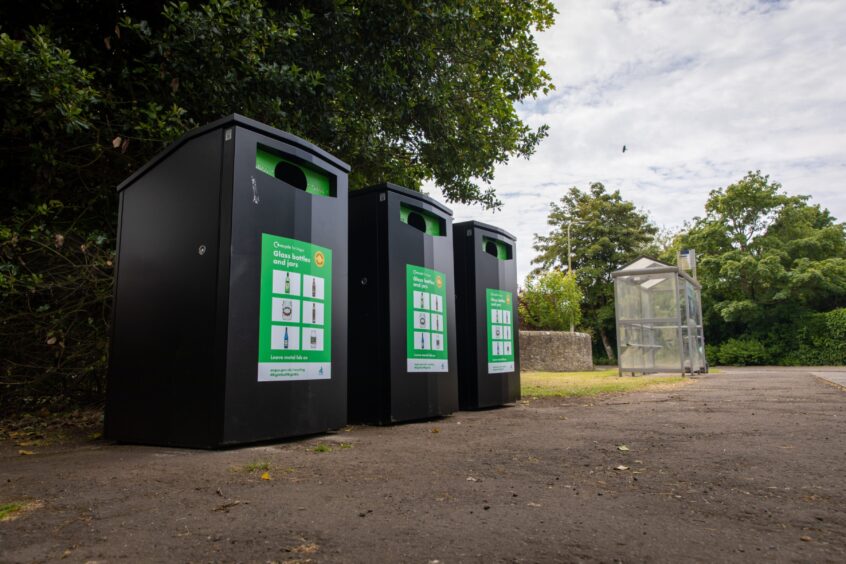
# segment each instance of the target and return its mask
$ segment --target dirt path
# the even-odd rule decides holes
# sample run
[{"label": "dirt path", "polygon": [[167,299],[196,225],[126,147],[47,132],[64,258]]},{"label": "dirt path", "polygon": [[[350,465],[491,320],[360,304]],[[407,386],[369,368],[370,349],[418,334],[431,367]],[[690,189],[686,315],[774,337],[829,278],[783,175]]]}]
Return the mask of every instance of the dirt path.
[{"label": "dirt path", "polygon": [[[702,378],[673,389],[587,400],[540,400],[510,408],[457,415],[438,421],[384,428],[356,427],[336,434],[277,445],[210,452],[91,443],[43,449],[33,456],[20,456],[11,443],[0,446],[0,503],[20,499],[39,500],[42,506],[0,526],[0,562],[57,560],[66,555],[68,561],[182,561],[451,562],[686,561],[846,561],[846,391],[815,378],[808,370],[733,370]],[[271,480],[261,480],[262,471],[233,471],[232,467],[268,462]],[[329,445],[329,452],[314,452],[317,444]]]}]

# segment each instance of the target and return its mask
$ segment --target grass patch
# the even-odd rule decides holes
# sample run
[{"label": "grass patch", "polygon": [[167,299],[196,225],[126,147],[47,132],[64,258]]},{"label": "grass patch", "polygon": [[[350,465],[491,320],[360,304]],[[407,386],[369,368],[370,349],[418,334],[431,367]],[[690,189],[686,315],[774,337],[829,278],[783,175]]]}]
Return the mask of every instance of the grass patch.
[{"label": "grass patch", "polygon": [[4,521],[11,518],[17,512],[24,508],[24,504],[22,503],[12,502],[14,503],[10,503],[0,504],[0,521]]},{"label": "grass patch", "polygon": [[320,443],[312,449],[314,453],[315,452],[318,453],[331,452],[332,448],[328,445],[323,443]]},{"label": "grass patch", "polygon": [[683,382],[686,378],[679,376],[657,376],[651,375],[631,377],[619,377],[617,369],[583,372],[521,372],[522,395],[524,398],[531,397],[584,397],[607,393],[636,391],[655,386]]},{"label": "grass patch", "polygon": [[271,463],[264,461],[256,461],[240,466],[236,466],[232,468],[233,471],[238,472],[250,473],[262,471],[261,472],[269,471],[271,467]]}]

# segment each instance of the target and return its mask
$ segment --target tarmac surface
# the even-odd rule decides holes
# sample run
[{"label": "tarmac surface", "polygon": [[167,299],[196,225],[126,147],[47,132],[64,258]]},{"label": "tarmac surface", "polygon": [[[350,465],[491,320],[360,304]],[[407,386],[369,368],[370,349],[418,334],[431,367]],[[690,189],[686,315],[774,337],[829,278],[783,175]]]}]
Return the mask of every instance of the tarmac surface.
[{"label": "tarmac surface", "polygon": [[219,451],[200,451],[112,444],[99,439],[38,448],[25,457],[13,442],[0,443],[0,502],[25,501],[28,509],[0,525],[0,561],[140,562],[506,562],[846,562],[846,390],[835,384],[846,369],[729,369],[659,390],[586,399],[529,400],[503,409],[459,413],[440,420],[388,427],[350,427],[337,433],[288,442]]}]

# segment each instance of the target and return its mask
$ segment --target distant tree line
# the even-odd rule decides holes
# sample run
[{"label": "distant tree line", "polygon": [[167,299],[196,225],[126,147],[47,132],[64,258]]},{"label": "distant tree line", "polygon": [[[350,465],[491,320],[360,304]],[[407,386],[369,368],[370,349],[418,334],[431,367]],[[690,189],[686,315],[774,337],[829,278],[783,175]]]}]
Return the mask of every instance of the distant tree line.
[{"label": "distant tree line", "polygon": [[846,226],[818,204],[812,204],[808,196],[787,196],[781,185],[758,172],[750,172],[738,182],[711,192],[705,206],[705,214],[688,222],[679,233],[660,233],[646,214],[621,198],[618,191],[610,193],[597,182],[584,191],[574,187],[557,203],[553,203],[549,219],[551,233],[535,237],[536,276],[551,269],[567,270],[567,227],[569,223],[573,273],[584,292],[582,328],[594,336],[594,353],[599,362],[614,361],[616,336],[611,273],[643,255],[674,264],[679,249],[695,249],[698,259],[698,278],[701,286],[707,356],[711,364],[804,364],[813,365],[846,363]]}]

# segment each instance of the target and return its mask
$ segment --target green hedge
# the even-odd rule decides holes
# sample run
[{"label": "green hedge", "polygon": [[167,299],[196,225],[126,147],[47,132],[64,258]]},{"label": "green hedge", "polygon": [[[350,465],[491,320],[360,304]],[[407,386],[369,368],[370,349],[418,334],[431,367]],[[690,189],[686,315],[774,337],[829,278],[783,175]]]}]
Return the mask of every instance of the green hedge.
[{"label": "green hedge", "polygon": [[813,315],[809,323],[804,326],[800,333],[801,343],[797,349],[783,357],[784,364],[793,365],[846,365],[846,308],[840,308],[832,311]]},{"label": "green hedge", "polygon": [[806,365],[814,366],[827,365],[846,365],[846,307],[827,312],[812,314],[795,319],[794,324],[773,327],[766,333],[749,335],[728,339],[726,342],[706,345],[706,355],[710,364],[737,365],[783,365],[787,366]]},{"label": "green hedge", "polygon": [[767,364],[770,359],[765,346],[762,342],[754,338],[747,338],[735,339],[733,338],[720,345],[717,354],[718,363],[724,365],[735,365],[739,366]]}]

